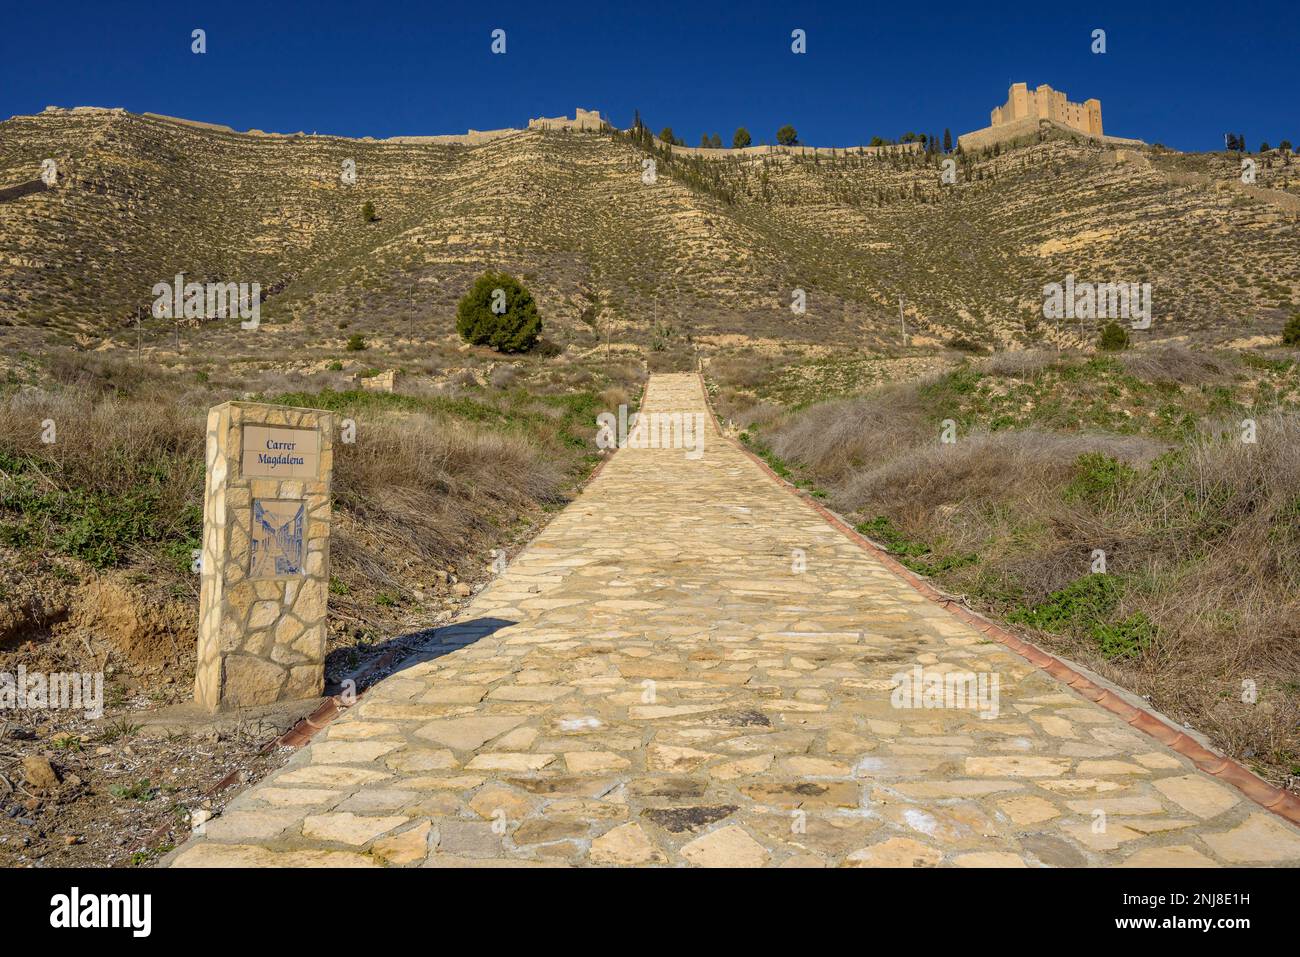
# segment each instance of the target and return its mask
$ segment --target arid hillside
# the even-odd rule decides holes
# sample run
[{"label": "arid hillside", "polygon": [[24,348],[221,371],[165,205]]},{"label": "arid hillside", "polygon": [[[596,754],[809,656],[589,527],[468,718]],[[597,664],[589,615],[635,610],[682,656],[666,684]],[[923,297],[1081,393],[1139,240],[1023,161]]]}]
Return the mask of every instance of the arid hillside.
[{"label": "arid hillside", "polygon": [[[1259,156],[1257,189],[1241,188],[1236,156],[1112,150],[1053,131],[983,153],[954,156],[956,183],[941,183],[941,157],[897,150],[711,158],[673,156],[620,132],[529,130],[477,146],[235,134],[112,110],[49,111],[0,123],[0,324],[24,343],[101,347],[106,336],[133,343],[135,319],[148,316],[153,286],[184,271],[187,281],[259,282],[264,294],[263,319],[274,338],[241,336],[235,323],[211,324],[206,334],[223,355],[264,349],[268,343],[334,348],[351,333],[439,340],[453,330],[455,301],[485,265],[521,274],[538,298],[551,340],[583,347],[611,337],[640,344],[733,335],[892,348],[899,336],[898,297],[904,297],[909,332],[939,343],[960,337],[994,347],[1045,340],[1068,346],[1092,339],[1094,322],[1044,323],[1041,287],[1072,272],[1080,281],[1153,283],[1154,323],[1138,340],[1193,334],[1216,341],[1276,332],[1300,297],[1300,249],[1294,200],[1300,192],[1300,168],[1289,154]],[[60,176],[53,188],[12,189],[37,182],[45,159],[54,159]],[[806,291],[806,313],[790,309],[795,288]],[[344,161],[355,162],[356,184],[341,181]],[[645,183],[643,159],[658,162],[654,183]],[[365,203],[373,203],[377,221],[363,220]]]}]

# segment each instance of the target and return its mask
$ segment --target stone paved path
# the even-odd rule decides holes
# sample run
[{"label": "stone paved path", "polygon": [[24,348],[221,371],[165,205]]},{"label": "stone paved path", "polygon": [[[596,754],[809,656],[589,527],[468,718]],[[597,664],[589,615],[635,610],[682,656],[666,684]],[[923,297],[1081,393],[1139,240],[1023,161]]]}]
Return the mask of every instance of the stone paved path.
[{"label": "stone paved path", "polygon": [[[927,601],[768,477],[715,432],[710,418],[703,456],[692,460],[682,450],[623,449],[584,492],[469,607],[461,623],[440,630],[438,648],[376,686],[280,771],[242,795],[167,861],[174,865],[471,866],[494,865],[986,866],[1295,865],[1300,862],[1300,832]],[[894,674],[924,672],[998,676],[997,715],[965,707],[894,707]],[[696,377],[661,375],[649,383],[644,411],[706,411]]]}]

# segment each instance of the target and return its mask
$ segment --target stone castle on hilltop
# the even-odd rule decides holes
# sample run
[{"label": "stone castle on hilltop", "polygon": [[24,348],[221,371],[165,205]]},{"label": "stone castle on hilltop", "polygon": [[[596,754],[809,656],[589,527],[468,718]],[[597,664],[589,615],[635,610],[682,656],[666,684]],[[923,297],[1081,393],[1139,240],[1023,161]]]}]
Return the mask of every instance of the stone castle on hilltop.
[{"label": "stone castle on hilltop", "polygon": [[1082,103],[1070,102],[1063,93],[1043,83],[1031,91],[1026,83],[1012,83],[1006,102],[992,109],[989,126],[960,136],[958,142],[964,151],[991,148],[999,144],[1016,141],[1039,134],[1046,124],[1110,146],[1145,146],[1141,140],[1104,135],[1100,100],[1089,98]]},{"label": "stone castle on hilltop", "polygon": [[1090,136],[1103,136],[1100,100],[1092,97],[1081,104],[1069,102],[1064,93],[1055,90],[1046,84],[1041,84],[1033,91],[1029,90],[1026,83],[1015,83],[1010,87],[1007,102],[991,111],[990,127],[997,127],[1028,118],[1052,121]]}]

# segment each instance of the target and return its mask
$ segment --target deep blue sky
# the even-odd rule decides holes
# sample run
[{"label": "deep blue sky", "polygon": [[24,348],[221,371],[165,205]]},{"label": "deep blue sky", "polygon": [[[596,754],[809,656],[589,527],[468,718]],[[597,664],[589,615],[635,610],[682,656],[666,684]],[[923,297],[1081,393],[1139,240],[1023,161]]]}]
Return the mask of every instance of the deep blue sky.
[{"label": "deep blue sky", "polygon": [[[48,104],[114,106],[279,132],[303,130],[352,136],[445,133],[523,125],[530,116],[570,114],[575,106],[598,109],[624,127],[638,108],[655,131],[668,124],[692,146],[704,131],[719,132],[728,143],[736,126],[747,125],[757,142],[772,141],[777,126],[790,121],[809,145],[851,145],[908,131],[961,133],[987,124],[989,109],[1003,101],[1010,80],[1050,84],[1076,100],[1100,98],[1106,131],[1185,149],[1221,149],[1224,131],[1243,132],[1251,149],[1286,138],[1300,144],[1300,19],[1287,4],[1196,0],[1145,5],[1140,1],[989,4],[972,0],[906,0],[902,3],[684,2],[549,3],[543,0],[454,4],[327,0],[318,2],[134,3],[35,0],[9,4],[0,19],[0,117],[38,112]],[[491,55],[489,33],[497,27],[507,30],[507,54]],[[808,53],[790,53],[790,32],[797,27],[808,31]],[[198,26],[207,30],[208,53],[192,55],[190,33]],[[1108,53],[1090,53],[1091,30],[1106,29]]]}]

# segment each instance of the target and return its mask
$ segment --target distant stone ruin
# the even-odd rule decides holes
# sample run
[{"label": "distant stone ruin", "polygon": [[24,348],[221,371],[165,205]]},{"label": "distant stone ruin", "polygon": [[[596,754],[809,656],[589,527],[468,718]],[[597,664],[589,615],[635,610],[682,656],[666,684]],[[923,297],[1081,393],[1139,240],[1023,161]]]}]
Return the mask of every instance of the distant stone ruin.
[{"label": "distant stone ruin", "polygon": [[835,159],[853,155],[870,155],[878,153],[893,154],[904,154],[924,151],[925,143],[916,142],[870,146],[817,147],[798,144],[794,145],[768,144],[737,148],[692,147],[676,144],[667,144],[656,136],[652,140],[657,147],[670,148],[674,156],[694,156],[709,159],[725,159],[731,157],[755,157],[771,155],[786,155]]},{"label": "distant stone ruin", "polygon": [[566,117],[552,118],[538,118],[530,119],[528,123],[528,129],[575,130],[594,130],[598,131],[609,126],[598,112],[575,108],[575,119],[570,119]]},{"label": "distant stone ruin", "polygon": [[390,369],[371,376],[360,378],[360,384],[364,390],[392,393],[396,391],[397,381],[399,374],[398,370]]}]

